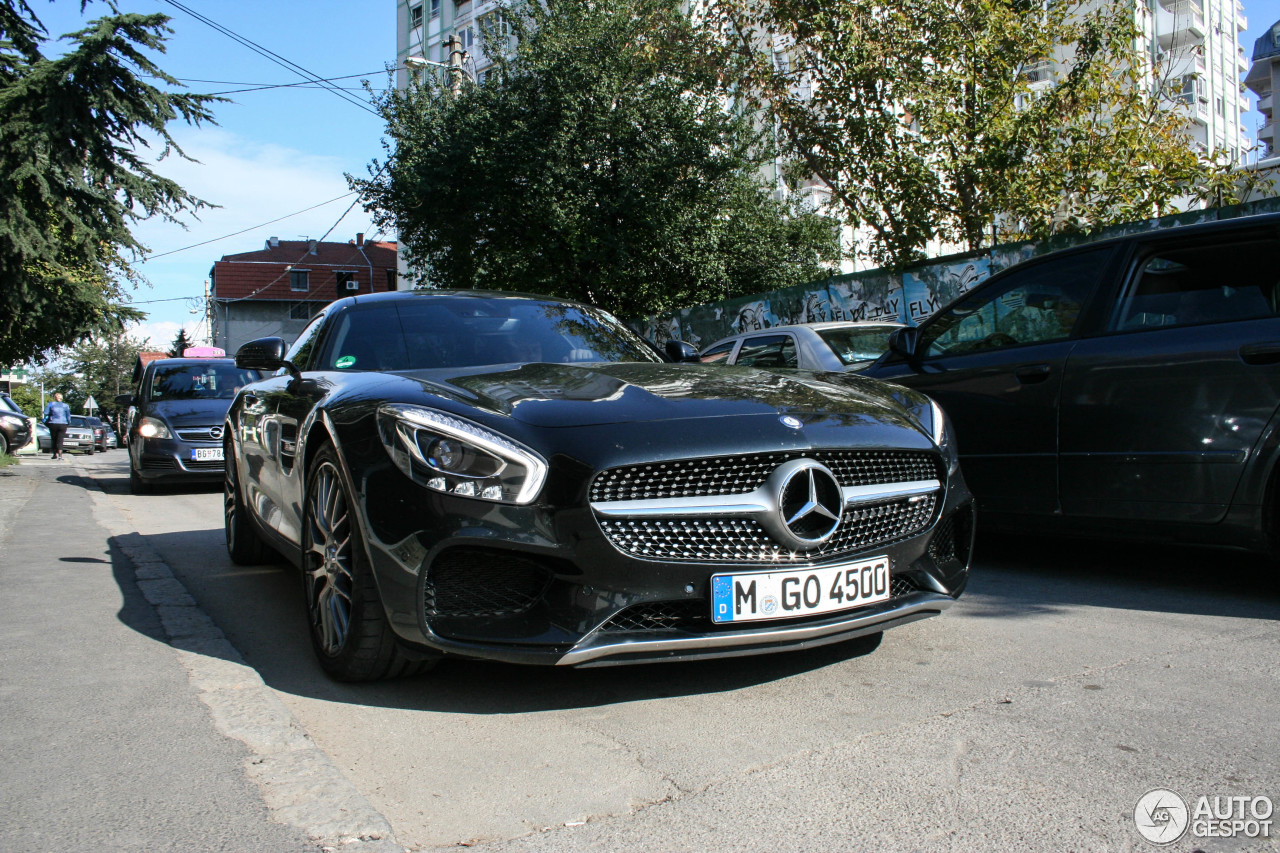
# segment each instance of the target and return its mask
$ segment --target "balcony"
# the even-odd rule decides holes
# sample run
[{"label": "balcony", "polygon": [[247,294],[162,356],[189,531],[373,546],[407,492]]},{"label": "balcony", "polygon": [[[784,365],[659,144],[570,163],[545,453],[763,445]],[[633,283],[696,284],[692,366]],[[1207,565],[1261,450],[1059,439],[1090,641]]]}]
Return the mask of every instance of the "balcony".
[{"label": "balcony", "polygon": [[1053,83],[1055,76],[1055,64],[1052,60],[1044,59],[1024,65],[1023,78],[1030,84]]},{"label": "balcony", "polygon": [[1205,33],[1205,21],[1202,5],[1192,0],[1183,0],[1174,5],[1172,9],[1160,8],[1156,16],[1156,25],[1157,39],[1160,47],[1166,50],[1179,49],[1204,43]]}]

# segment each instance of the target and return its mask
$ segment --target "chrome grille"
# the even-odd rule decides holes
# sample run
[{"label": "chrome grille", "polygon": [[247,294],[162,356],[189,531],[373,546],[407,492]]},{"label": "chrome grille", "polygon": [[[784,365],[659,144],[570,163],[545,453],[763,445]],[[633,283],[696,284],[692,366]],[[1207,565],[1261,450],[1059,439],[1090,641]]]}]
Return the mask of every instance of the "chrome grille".
[{"label": "chrome grille", "polygon": [[598,518],[601,528],[615,547],[633,556],[670,561],[771,563],[776,564],[804,563],[832,558],[874,545],[881,545],[910,536],[924,529],[932,518],[937,502],[936,494],[872,505],[847,508],[841,525],[831,539],[818,549],[802,553],[781,549],[757,521],[747,518]]},{"label": "chrome grille", "polygon": [[[221,425],[217,426],[176,429],[176,433],[179,439],[189,442],[212,442],[221,440]],[[218,435],[214,437],[213,432],[216,428]]]},{"label": "chrome grille", "polygon": [[602,502],[745,493],[760,487],[777,466],[792,459],[809,458],[821,462],[832,471],[843,486],[856,486],[943,478],[943,470],[937,455],[928,451],[848,450],[819,450],[782,452],[680,460],[614,468],[599,474],[592,483],[589,498],[593,502]]}]

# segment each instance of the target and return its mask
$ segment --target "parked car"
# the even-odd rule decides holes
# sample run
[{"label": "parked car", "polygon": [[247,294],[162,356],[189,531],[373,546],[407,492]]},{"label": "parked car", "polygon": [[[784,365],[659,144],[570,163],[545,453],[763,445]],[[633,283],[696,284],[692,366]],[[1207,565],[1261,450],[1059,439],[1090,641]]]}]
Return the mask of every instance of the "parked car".
[{"label": "parked car", "polygon": [[86,420],[92,429],[94,434],[94,439],[95,451],[104,452],[108,449],[108,428],[105,422],[95,416],[87,416]]},{"label": "parked car", "polygon": [[95,452],[96,442],[92,426],[85,416],[71,415],[66,429],[63,436],[62,448],[64,452],[75,451],[87,455],[91,455]]},{"label": "parked car", "polygon": [[887,351],[889,336],[904,324],[889,322],[843,322],[833,321],[799,325],[782,325],[762,330],[742,333],[721,339],[703,350],[699,357],[702,362],[744,365],[765,368],[791,368],[818,371],[858,371],[872,364]]},{"label": "parked car", "polygon": [[146,365],[134,394],[116,397],[117,405],[135,409],[126,441],[130,459],[130,486],[133,494],[144,494],[159,482],[219,482],[223,477],[224,462],[222,432],[225,415],[238,389],[261,377],[257,371],[238,368],[230,358],[170,358],[151,361]]},{"label": "parked car", "polygon": [[1280,215],[1266,215],[1204,225],[1163,229],[1088,245],[1026,261],[995,276],[942,309],[917,328],[895,332],[890,352],[864,373],[925,391],[944,407],[955,424],[963,466],[985,523],[1156,538],[1280,553],[1280,416]]},{"label": "parked car", "polygon": [[29,440],[31,435],[30,421],[17,404],[7,393],[0,392],[0,454],[10,454],[26,444]]},{"label": "parked car", "polygon": [[114,429],[109,421],[103,421],[106,434],[105,449],[113,449],[118,447],[118,438]]},{"label": "parked car", "polygon": [[[749,368],[672,363],[608,314],[582,304],[506,293],[425,291],[355,296],[327,305],[288,350],[278,337],[245,344],[235,356],[240,368],[279,373],[244,387],[227,413],[225,522],[228,551],[238,564],[261,563],[272,547],[302,569],[312,645],[323,669],[337,679],[364,680],[407,672],[446,654],[524,663],[587,666],[781,651],[865,636],[943,611],[965,587],[973,529],[970,497],[955,459],[946,419],[926,396],[866,379],[836,386]],[[698,361],[692,346],[672,342],[679,360]]]},{"label": "parked car", "polygon": [[49,453],[52,449],[52,443],[51,434],[47,426],[41,422],[37,421],[34,428],[37,441],[37,450],[42,453]]}]

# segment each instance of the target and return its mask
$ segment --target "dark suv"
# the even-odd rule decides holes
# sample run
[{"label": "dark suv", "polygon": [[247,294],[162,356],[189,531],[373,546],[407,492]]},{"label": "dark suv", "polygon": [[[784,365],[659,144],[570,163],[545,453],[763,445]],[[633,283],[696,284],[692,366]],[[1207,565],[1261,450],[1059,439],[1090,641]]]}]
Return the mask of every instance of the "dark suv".
[{"label": "dark suv", "polygon": [[150,491],[152,485],[160,481],[221,482],[224,472],[222,433],[224,418],[237,389],[261,377],[258,371],[237,368],[233,360],[224,358],[178,358],[156,360],[148,363],[133,395],[123,395],[116,400],[119,405],[133,407],[126,443],[129,452],[131,489],[136,495]]},{"label": "dark suv", "polygon": [[7,393],[0,392],[0,454],[8,454],[25,445],[31,437],[31,422]]}]

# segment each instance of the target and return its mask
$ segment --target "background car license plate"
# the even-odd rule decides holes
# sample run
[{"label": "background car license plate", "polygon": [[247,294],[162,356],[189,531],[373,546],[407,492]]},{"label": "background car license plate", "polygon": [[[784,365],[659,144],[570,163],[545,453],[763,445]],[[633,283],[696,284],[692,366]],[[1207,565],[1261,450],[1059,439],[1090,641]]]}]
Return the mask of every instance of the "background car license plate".
[{"label": "background car license plate", "polygon": [[827,567],[712,576],[712,616],[715,623],[791,618],[850,609],[885,600],[890,597],[889,557],[883,556],[860,562]]},{"label": "background car license plate", "polygon": [[223,460],[223,448],[219,447],[217,448],[200,448],[192,449],[190,458],[194,461],[206,461]]}]

